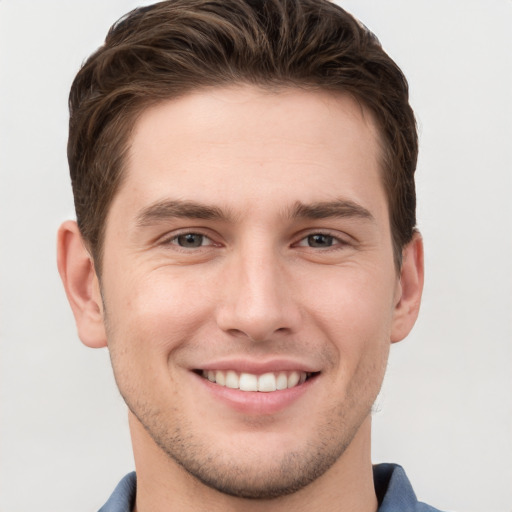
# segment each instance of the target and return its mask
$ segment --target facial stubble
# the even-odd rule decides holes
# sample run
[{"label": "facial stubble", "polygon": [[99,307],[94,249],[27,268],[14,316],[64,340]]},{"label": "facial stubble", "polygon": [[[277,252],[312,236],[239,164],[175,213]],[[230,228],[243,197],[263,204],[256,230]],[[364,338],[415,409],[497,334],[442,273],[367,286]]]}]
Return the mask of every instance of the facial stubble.
[{"label": "facial stubble", "polygon": [[[221,493],[240,498],[259,500],[274,499],[294,493],[304,488],[322,476],[342,457],[365,420],[370,414],[383,379],[376,380],[376,375],[384,373],[385,360],[365,368],[358,368],[358,377],[347,389],[345,400],[318,415],[318,426],[313,435],[301,445],[285,453],[276,461],[276,454],[269,451],[265,460],[241,460],[250,450],[248,446],[235,447],[232,454],[220,450],[196,433],[192,424],[184,417],[178,406],[173,406],[163,412],[157,406],[151,407],[129,383],[122,371],[115,370],[124,366],[116,358],[124,356],[111,349],[111,358],[118,387],[129,409],[144,428],[154,442],[168,458],[171,464],[176,464],[195,479],[208,487]],[[259,443],[264,442],[264,436],[259,436]],[[180,419],[170,423],[167,418]]]}]

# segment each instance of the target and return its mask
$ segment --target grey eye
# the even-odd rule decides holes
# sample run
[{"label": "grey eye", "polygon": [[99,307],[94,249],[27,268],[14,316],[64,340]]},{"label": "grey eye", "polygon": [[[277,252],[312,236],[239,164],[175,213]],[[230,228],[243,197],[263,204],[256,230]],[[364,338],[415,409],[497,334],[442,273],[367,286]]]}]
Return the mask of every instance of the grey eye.
[{"label": "grey eye", "polygon": [[188,233],[177,236],[175,240],[178,245],[185,248],[197,248],[202,246],[206,237],[204,235],[193,233]]},{"label": "grey eye", "polygon": [[307,243],[309,247],[321,248],[330,247],[334,244],[334,237],[329,235],[321,234],[314,234],[307,237]]}]

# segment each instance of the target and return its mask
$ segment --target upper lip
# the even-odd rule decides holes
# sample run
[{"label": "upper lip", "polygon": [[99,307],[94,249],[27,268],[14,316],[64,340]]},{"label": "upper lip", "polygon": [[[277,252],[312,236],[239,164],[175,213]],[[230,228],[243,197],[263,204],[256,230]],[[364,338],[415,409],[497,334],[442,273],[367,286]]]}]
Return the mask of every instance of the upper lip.
[{"label": "upper lip", "polygon": [[309,373],[315,373],[320,371],[320,369],[308,363],[291,359],[278,358],[276,359],[261,360],[247,359],[222,359],[210,361],[204,364],[193,368],[195,370],[217,370],[226,371],[231,370],[258,375],[266,373],[285,371],[297,371]]}]

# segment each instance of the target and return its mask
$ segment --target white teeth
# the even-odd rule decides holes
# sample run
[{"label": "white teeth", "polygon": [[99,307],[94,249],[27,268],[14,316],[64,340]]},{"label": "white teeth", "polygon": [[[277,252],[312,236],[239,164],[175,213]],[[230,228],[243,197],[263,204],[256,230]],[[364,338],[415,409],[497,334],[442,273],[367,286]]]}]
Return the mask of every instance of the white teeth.
[{"label": "white teeth", "polygon": [[245,391],[258,391],[258,378],[256,375],[245,373],[241,373],[239,381],[239,389]]},{"label": "white teeth", "polygon": [[226,372],[225,382],[225,386],[234,389],[238,389],[239,387],[239,378],[237,374],[233,371],[230,371]]},{"label": "white teeth", "polygon": [[220,385],[224,386],[226,385],[226,381],[224,372],[220,371],[216,371],[215,376],[215,382]]},{"label": "white teeth", "polygon": [[219,385],[234,389],[239,389],[243,391],[262,392],[272,392],[278,390],[284,390],[302,384],[307,380],[308,374],[304,372],[295,371],[274,373],[270,372],[260,375],[246,373],[238,373],[232,370],[225,371],[217,370],[202,371],[202,376],[210,381]]},{"label": "white teeth", "polygon": [[258,379],[258,391],[265,392],[272,392],[276,390],[276,376],[272,373],[265,373],[267,374],[260,375]]},{"label": "white teeth", "polygon": [[294,387],[295,386],[299,383],[300,379],[300,376],[298,372],[294,371],[295,372],[291,372],[288,377],[288,388]]},{"label": "white teeth", "polygon": [[288,388],[288,378],[285,372],[280,372],[276,380],[276,386],[277,390],[283,390]]}]

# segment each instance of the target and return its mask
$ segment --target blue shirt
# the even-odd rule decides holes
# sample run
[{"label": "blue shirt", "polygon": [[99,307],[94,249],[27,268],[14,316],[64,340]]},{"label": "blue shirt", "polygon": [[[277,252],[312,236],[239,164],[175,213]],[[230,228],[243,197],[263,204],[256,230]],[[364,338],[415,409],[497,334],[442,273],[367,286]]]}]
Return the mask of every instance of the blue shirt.
[{"label": "blue shirt", "polygon": [[[375,489],[379,504],[378,512],[440,512],[439,510],[418,501],[410,483],[402,467],[394,464],[380,464],[373,467]],[[98,512],[131,512],[135,503],[136,487],[136,474],[133,472],[125,476],[118,485],[107,502]]]}]

